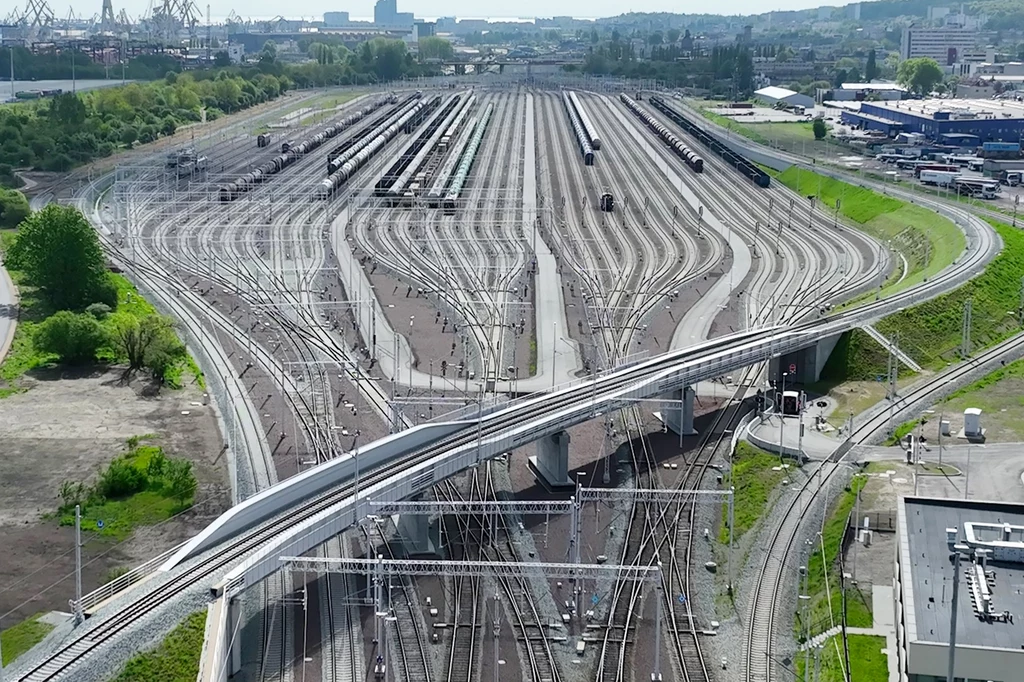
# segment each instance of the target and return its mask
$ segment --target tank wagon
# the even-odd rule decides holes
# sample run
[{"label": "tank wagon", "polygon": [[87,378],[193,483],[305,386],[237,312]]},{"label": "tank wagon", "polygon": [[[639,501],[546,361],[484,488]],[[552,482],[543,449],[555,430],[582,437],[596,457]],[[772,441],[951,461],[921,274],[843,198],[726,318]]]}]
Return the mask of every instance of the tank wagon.
[{"label": "tank wagon", "polygon": [[473,134],[466,147],[458,167],[454,175],[442,202],[443,209],[446,214],[453,214],[457,207],[457,203],[477,153],[493,111],[493,104],[489,104],[475,126]]},{"label": "tank wagon", "polygon": [[729,165],[733,167],[759,187],[766,188],[770,187],[770,176],[741,155],[736,153],[712,134],[697,126],[677,110],[666,103],[661,97],[652,95],[649,99],[651,105],[666,115],[670,120],[696,139],[703,145],[719,156]]},{"label": "tank wagon", "polygon": [[421,100],[403,108],[399,114],[363,138],[359,143],[337,158],[329,166],[329,174],[315,190],[315,195],[321,199],[328,199],[378,152],[404,129],[407,123],[417,117],[428,105],[435,107],[440,103],[440,96],[436,96],[430,100]]},{"label": "tank wagon", "polygon": [[585,165],[590,166],[594,165],[594,151],[589,139],[569,98],[567,93],[563,92],[563,104],[575,134]]},{"label": "tank wagon", "polygon": [[316,150],[326,142],[340,134],[372,112],[393,100],[393,95],[375,100],[311,137],[299,143],[286,141],[281,144],[282,153],[255,168],[238,179],[219,188],[219,200],[225,202],[232,201],[261,183],[292,165],[306,154]]},{"label": "tank wagon", "polygon": [[[415,140],[392,165],[384,174],[376,184],[374,188],[374,196],[390,198],[393,202],[403,199],[407,187],[416,168],[416,159],[422,152],[429,153],[427,146],[446,120],[458,106],[463,97],[455,95],[449,98],[440,111],[428,124]],[[420,113],[433,111],[433,108],[428,106]],[[441,97],[437,95],[436,100],[440,105]]]},{"label": "tank wagon", "polygon": [[601,149],[601,141],[597,133],[596,127],[592,123],[575,92],[569,91],[569,97],[576,111],[585,132],[590,140],[593,150],[598,151]]},{"label": "tank wagon", "polygon": [[633,113],[661,138],[673,151],[676,155],[682,159],[690,169],[697,173],[703,172],[704,160],[648,112],[635,101],[622,92],[620,99],[627,107]]}]

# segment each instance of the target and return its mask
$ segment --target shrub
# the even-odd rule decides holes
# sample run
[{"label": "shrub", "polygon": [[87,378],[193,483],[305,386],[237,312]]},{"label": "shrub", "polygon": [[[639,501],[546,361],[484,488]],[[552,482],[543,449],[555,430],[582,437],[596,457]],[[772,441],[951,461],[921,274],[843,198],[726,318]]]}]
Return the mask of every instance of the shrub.
[{"label": "shrub", "polygon": [[148,480],[145,474],[137,469],[129,460],[123,457],[119,457],[111,462],[110,466],[103,474],[95,489],[96,493],[105,498],[116,498],[125,497],[145,490],[148,484]]},{"label": "shrub", "polygon": [[57,313],[40,323],[34,333],[33,342],[37,350],[57,355],[63,363],[78,364],[93,362],[99,349],[110,342],[110,336],[96,318],[88,314],[76,314],[65,310]]}]

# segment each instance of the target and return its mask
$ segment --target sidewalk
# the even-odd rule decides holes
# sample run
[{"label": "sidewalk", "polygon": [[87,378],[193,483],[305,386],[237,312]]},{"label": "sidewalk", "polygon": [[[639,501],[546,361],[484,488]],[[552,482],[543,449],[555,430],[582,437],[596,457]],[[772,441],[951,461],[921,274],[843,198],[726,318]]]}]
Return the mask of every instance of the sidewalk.
[{"label": "sidewalk", "polygon": [[774,414],[765,418],[763,422],[756,419],[749,425],[746,436],[754,445],[773,452],[779,452],[780,432],[781,427],[784,448],[787,453],[803,452],[806,457],[819,460],[828,459],[839,445],[840,441],[827,434],[816,431],[813,427],[813,417],[804,416],[803,421],[804,433],[801,440],[799,433],[801,420],[796,416],[784,416],[784,426],[780,424],[780,417]]},{"label": "sidewalk", "polygon": [[0,261],[0,363],[6,356],[12,343],[17,322],[17,304],[18,298],[17,289],[6,270]]}]

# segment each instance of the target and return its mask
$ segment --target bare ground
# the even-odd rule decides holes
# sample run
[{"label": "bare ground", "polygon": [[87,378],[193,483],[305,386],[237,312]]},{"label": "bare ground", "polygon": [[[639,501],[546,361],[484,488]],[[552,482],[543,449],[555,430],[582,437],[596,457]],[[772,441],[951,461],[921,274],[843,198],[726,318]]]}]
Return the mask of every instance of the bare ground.
[{"label": "bare ground", "polygon": [[67,610],[67,599],[74,597],[74,530],[42,515],[57,511],[61,481],[90,481],[102,467],[125,449],[125,440],[133,435],[156,434],[155,443],[163,446],[168,455],[193,460],[198,483],[195,508],[156,527],[140,528],[131,539],[119,544],[99,537],[83,537],[83,590],[87,592],[106,582],[111,569],[135,566],[188,538],[230,505],[230,487],[221,437],[213,407],[202,405],[202,391],[197,387],[157,391],[145,381],[135,380],[128,386],[121,384],[119,370],[85,370],[75,373],[50,370],[25,377],[32,389],[0,401],[0,441],[3,445],[0,467],[0,540],[5,559],[0,564],[0,615],[8,625],[40,611]]}]

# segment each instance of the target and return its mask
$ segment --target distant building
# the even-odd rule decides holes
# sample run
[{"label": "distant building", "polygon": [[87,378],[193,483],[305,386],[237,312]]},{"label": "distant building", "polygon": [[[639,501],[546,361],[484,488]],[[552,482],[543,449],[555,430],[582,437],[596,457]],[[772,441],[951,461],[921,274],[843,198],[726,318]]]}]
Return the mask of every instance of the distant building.
[{"label": "distant building", "polygon": [[331,12],[325,12],[323,15],[324,23],[325,27],[332,28],[347,26],[350,23],[349,12],[333,11]]},{"label": "distant building", "polygon": [[[896,638],[896,655],[899,678],[911,682],[930,682],[946,679],[949,661],[950,627],[955,606],[956,624],[955,680],[1020,681],[1024,652],[1021,647],[1020,618],[1024,618],[1024,596],[1018,586],[1024,582],[1024,505],[949,499],[903,497],[898,500],[894,590]],[[956,604],[953,600],[955,557],[960,554]]]},{"label": "distant building", "polygon": [[979,40],[979,34],[975,31],[956,28],[918,28],[910,27],[903,30],[901,42],[900,56],[902,60],[921,57],[929,57],[934,59],[941,65],[951,65],[957,62],[961,53],[974,50]]},{"label": "distant building", "polygon": [[814,99],[809,96],[798,93],[789,89],[773,86],[769,86],[761,89],[754,92],[755,97],[772,105],[781,102],[789,106],[801,106],[807,108],[813,108],[815,104]]},{"label": "distant building", "polygon": [[374,23],[380,25],[391,25],[396,23],[397,15],[397,0],[377,0],[374,7]]},{"label": "distant building", "polygon": [[416,20],[413,25],[414,29],[413,34],[416,41],[422,38],[436,36],[436,26],[435,22],[429,22],[421,20]]},{"label": "distant building", "polygon": [[825,98],[837,101],[862,101],[871,99],[892,100],[899,100],[906,96],[906,89],[894,83],[879,82],[877,83],[842,83],[840,88],[827,91],[831,94]]},{"label": "distant building", "polygon": [[930,140],[938,140],[942,134],[953,133],[976,135],[982,142],[995,141],[1018,142],[1024,139],[1024,103],[1008,100],[974,99],[969,100],[951,99],[932,99],[877,102],[860,102],[859,111],[844,110],[841,115],[843,123],[854,126],[890,132],[894,130],[922,134]]}]

